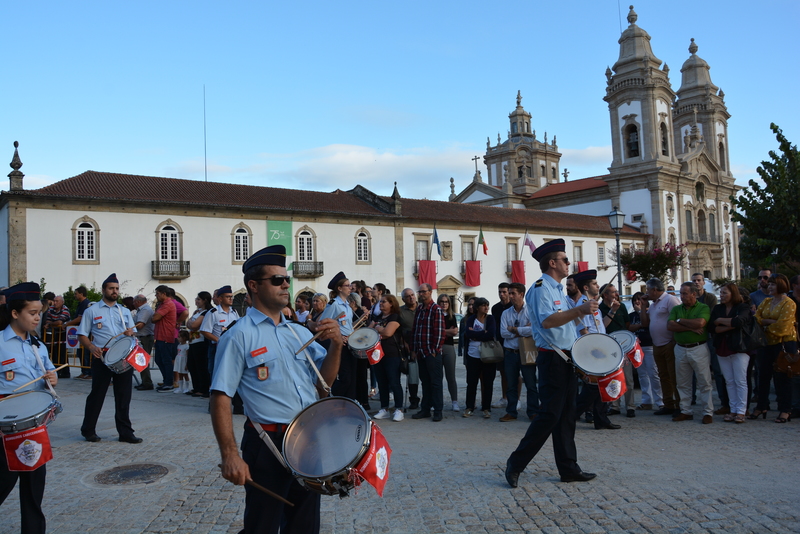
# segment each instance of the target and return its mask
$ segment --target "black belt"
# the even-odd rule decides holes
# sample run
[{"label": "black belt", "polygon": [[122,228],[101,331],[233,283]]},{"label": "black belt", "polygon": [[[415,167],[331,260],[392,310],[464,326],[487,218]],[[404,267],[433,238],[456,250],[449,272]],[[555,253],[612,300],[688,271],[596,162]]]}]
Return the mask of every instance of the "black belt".
[{"label": "black belt", "polygon": [[699,346],[706,343],[706,341],[699,341],[701,342],[697,342],[688,344],[683,344],[677,343],[677,345],[683,348],[691,348]]},{"label": "black belt", "polygon": [[[551,349],[542,348],[538,348],[538,352],[552,352],[554,353],[557,352]],[[571,355],[571,350],[561,349],[562,352],[568,355]]]},{"label": "black belt", "polygon": [[513,349],[505,348],[504,350],[514,353],[518,353],[521,352],[517,349]]}]

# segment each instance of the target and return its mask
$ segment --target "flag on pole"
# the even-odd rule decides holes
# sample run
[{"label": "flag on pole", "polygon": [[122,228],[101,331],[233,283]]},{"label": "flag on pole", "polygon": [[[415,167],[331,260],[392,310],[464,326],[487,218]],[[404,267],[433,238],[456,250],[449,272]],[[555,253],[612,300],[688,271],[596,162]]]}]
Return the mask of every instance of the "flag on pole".
[{"label": "flag on pole", "polygon": [[531,256],[533,256],[533,253],[536,248],[526,229],[525,237],[524,238],[523,247],[528,246],[530,250]]},{"label": "flag on pole", "polygon": [[440,257],[441,257],[442,254],[440,241],[439,240],[437,231],[435,226],[434,224],[433,235],[433,244],[437,247],[437,251]]},{"label": "flag on pole", "polygon": [[479,236],[479,240],[477,244],[482,245],[484,255],[488,255],[488,248],[483,235],[482,228],[481,228]]}]

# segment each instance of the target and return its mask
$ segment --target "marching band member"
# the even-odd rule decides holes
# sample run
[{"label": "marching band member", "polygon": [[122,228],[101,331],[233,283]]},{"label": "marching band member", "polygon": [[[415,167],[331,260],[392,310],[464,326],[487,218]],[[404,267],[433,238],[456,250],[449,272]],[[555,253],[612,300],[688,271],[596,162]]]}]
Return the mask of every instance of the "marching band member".
[{"label": "marching band member", "polygon": [[[294,354],[312,336],[307,329],[286,320],[281,311],[289,302],[289,277],[285,268],[286,252],[282,245],[273,245],[255,253],[243,264],[244,282],[253,305],[242,318],[220,339],[212,383],[211,412],[213,428],[221,452],[223,477],[237,485],[252,481],[289,500],[295,506],[291,507],[247,485],[243,532],[252,533],[315,533],[320,531],[320,494],[304,489],[277,457],[288,425],[303,409],[317,400],[315,385],[317,376],[303,353]],[[317,343],[313,343],[306,349],[327,383],[333,383],[338,369],[343,342],[339,326],[335,320],[325,318],[319,322],[320,340],[330,340],[330,348],[326,351]],[[241,444],[242,455],[237,451],[231,412],[231,399],[237,391],[242,398],[247,419]],[[270,440],[273,446],[262,440]]]},{"label": "marching band member", "polygon": [[[6,304],[0,306],[0,373],[0,398],[16,393],[15,389],[41,376],[54,387],[57,382],[57,376],[53,365],[49,359],[45,346],[30,334],[40,322],[41,301],[39,284],[29,282],[16,285],[5,291]],[[2,454],[0,462],[0,505],[4,502],[19,480],[20,484],[19,493],[21,517],[21,530],[25,533],[46,533],[46,520],[41,507],[46,481],[46,463],[31,471],[10,471],[6,455]],[[45,380],[38,380],[24,389],[28,391],[46,391]]]}]

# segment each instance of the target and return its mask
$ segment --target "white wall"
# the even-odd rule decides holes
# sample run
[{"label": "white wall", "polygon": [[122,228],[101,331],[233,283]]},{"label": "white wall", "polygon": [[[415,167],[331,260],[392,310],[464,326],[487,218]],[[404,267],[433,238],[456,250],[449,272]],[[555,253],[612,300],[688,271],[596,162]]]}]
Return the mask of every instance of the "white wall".
[{"label": "white wall", "polygon": [[605,216],[609,214],[612,210],[611,200],[609,199],[567,206],[547,209],[550,211],[565,213],[576,213],[584,215]]},{"label": "white wall", "polygon": [[[637,214],[644,214],[648,227],[648,231],[652,232],[652,223],[654,219],[652,212],[651,200],[649,190],[641,189],[642,190],[625,191],[620,194],[620,210],[627,215],[625,219],[626,224],[632,224],[632,215]],[[638,223],[633,226],[640,226]]]}]

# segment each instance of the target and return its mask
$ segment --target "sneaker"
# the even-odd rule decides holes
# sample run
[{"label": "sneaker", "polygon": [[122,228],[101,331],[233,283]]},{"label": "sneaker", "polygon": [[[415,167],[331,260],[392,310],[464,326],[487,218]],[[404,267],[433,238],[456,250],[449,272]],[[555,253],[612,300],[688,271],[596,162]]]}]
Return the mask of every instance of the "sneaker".
[{"label": "sneaker", "polygon": [[373,419],[385,419],[389,417],[389,413],[386,409],[382,409],[374,415],[373,414]]},{"label": "sneaker", "polygon": [[490,410],[483,410],[483,418],[489,419],[491,418],[491,414]]},{"label": "sneaker", "polygon": [[163,385],[156,388],[156,391],[160,392],[171,391],[174,389],[172,386]]},{"label": "sneaker", "polygon": [[174,388],[173,390],[173,394],[178,394],[185,393],[182,388]]},{"label": "sneaker", "polygon": [[494,408],[503,408],[507,406],[507,399],[503,398],[502,398],[497,401],[491,405]]},{"label": "sneaker", "polygon": [[462,417],[467,418],[472,416],[473,414],[473,410],[467,409],[466,409],[462,415]]},{"label": "sneaker", "polygon": [[403,412],[399,409],[396,409],[392,417],[392,421],[397,422],[399,422],[404,420],[404,416]]},{"label": "sneaker", "polygon": [[516,411],[521,411],[522,409],[522,405],[521,400],[518,400],[516,409],[518,410]]},{"label": "sneaker", "polygon": [[452,409],[454,412],[458,412],[460,411],[460,407],[457,401],[452,401]]}]

